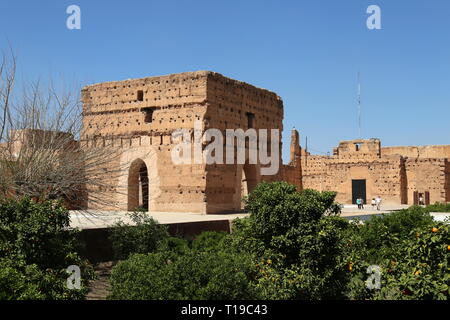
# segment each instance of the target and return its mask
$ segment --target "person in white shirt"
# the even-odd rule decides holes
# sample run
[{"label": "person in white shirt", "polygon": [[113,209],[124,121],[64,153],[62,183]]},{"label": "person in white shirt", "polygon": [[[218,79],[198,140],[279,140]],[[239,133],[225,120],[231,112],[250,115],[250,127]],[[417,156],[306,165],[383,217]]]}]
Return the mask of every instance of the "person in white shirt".
[{"label": "person in white shirt", "polygon": [[420,195],[419,198],[419,205],[424,205],[424,203],[422,195]]},{"label": "person in white shirt", "polygon": [[382,200],[380,196],[378,196],[375,200],[377,208],[377,210],[380,210],[381,202]]}]

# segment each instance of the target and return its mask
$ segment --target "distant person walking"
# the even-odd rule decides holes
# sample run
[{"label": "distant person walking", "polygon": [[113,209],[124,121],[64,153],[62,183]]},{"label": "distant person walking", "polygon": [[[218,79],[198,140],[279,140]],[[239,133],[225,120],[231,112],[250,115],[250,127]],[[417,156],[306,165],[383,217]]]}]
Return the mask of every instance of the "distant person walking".
[{"label": "distant person walking", "polygon": [[361,210],[361,199],[359,198],[356,199],[356,203],[357,205],[359,210]]},{"label": "distant person walking", "polygon": [[382,200],[380,196],[379,196],[375,199],[377,208],[378,212],[380,209]]},{"label": "distant person walking", "polygon": [[375,198],[372,198],[371,203],[373,211],[374,210],[376,206],[376,202]]},{"label": "distant person walking", "polygon": [[424,203],[422,195],[420,195],[419,198],[419,205],[424,205]]},{"label": "distant person walking", "polygon": [[364,201],[361,197],[360,199],[361,207],[362,211],[364,208]]}]

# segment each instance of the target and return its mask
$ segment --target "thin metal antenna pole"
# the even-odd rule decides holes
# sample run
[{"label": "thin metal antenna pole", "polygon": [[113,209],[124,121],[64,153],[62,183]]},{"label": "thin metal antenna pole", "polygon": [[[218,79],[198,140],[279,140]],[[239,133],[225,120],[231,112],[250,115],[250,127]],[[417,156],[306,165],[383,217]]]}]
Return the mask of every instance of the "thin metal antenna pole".
[{"label": "thin metal antenna pole", "polygon": [[361,132],[361,87],[360,76],[360,72],[358,72],[358,94],[357,98],[358,108],[358,127],[359,139],[363,138],[362,137]]}]

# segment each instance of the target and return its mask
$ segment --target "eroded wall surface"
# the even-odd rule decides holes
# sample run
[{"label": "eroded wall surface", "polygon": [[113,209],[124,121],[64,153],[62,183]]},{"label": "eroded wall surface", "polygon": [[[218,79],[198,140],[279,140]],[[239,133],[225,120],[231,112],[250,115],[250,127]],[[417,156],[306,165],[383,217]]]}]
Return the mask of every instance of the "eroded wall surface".
[{"label": "eroded wall surface", "polygon": [[447,161],[446,159],[438,159],[434,158],[428,159],[424,158],[420,159],[412,159],[408,158],[406,161],[407,187],[408,193],[408,203],[413,203],[414,199],[414,191],[422,194],[429,193],[430,203],[441,202],[447,202],[448,186],[448,171],[446,171]]},{"label": "eroded wall surface", "polygon": [[433,145],[429,146],[412,146],[390,147],[382,147],[381,150],[382,155],[400,155],[404,157],[413,158],[421,158],[419,159],[426,158],[450,158],[450,145]]},{"label": "eroded wall surface", "polygon": [[301,154],[303,187],[319,190],[337,191],[337,201],[347,204],[352,203],[352,180],[365,180],[366,186],[366,199],[368,204],[372,198],[380,196],[385,204],[413,204],[419,194],[426,195],[430,203],[449,201],[449,182],[450,176],[448,168],[448,160],[450,156],[450,146],[398,147],[381,147],[381,141],[377,139],[361,140],[342,141],[334,151],[332,156],[322,156],[312,155],[305,151]]},{"label": "eroded wall surface", "polygon": [[[205,124],[205,129],[212,128],[220,130],[224,138],[224,148],[232,141],[226,139],[226,129],[241,129],[245,131],[253,128],[258,134],[260,129],[265,130],[278,129],[281,134],[283,115],[283,101],[274,93],[243,82],[227,78],[217,73],[208,73],[207,91],[208,107],[204,118]],[[219,212],[238,211],[242,209],[241,198],[242,192],[241,183],[247,183],[247,194],[260,182],[267,179],[271,179],[275,177],[266,177],[261,175],[261,166],[259,155],[257,163],[249,163],[248,154],[251,149],[259,153],[259,145],[253,146],[250,142],[246,142],[246,163],[237,160],[237,149],[235,148],[234,164],[212,164],[206,166],[206,200],[208,212]],[[277,160],[281,164],[281,143]],[[282,169],[274,176],[278,178]],[[235,147],[238,140],[235,140]]]},{"label": "eroded wall surface", "polygon": [[447,158],[446,165],[446,170],[445,174],[446,180],[446,185],[445,189],[446,195],[446,201],[449,202],[450,202],[450,160],[448,159]]},{"label": "eroded wall surface", "polygon": [[[108,210],[132,210],[134,205],[141,202],[147,191],[137,190],[135,186],[145,170],[148,177],[148,208],[153,211],[211,213],[237,211],[242,209],[241,195],[250,192],[260,181],[273,181],[287,179],[301,187],[301,172],[299,159],[284,166],[281,161],[281,137],[283,113],[282,99],[274,93],[243,82],[227,78],[217,73],[206,71],[198,71],[157,77],[102,83],[85,87],[82,92],[84,128],[82,143],[83,148],[98,148],[109,149],[114,156],[107,163],[97,166],[95,170],[108,173],[103,186],[88,186],[90,198],[89,208]],[[268,166],[258,162],[250,163],[247,156],[253,144],[246,142],[246,162],[230,164],[222,163],[204,163],[177,164],[173,162],[172,151],[179,144],[172,141],[172,133],[179,129],[186,129],[193,144],[197,133],[201,135],[209,128],[217,129],[226,137],[226,129],[256,130],[265,129],[276,129],[280,130],[278,155],[279,169],[274,175],[261,176],[261,167]],[[299,157],[298,132],[293,151]],[[208,144],[204,143],[200,146],[203,151]],[[191,152],[196,148],[192,143]],[[224,149],[227,142],[224,138]],[[257,144],[256,151],[260,149]]]},{"label": "eroded wall surface", "polygon": [[205,197],[206,177],[204,164],[197,164],[186,166],[178,166],[173,163],[171,156],[172,141],[170,136],[174,130],[183,128],[192,130],[195,121],[203,121],[207,108],[206,86],[207,72],[197,72],[97,84],[83,88],[83,103],[84,129],[83,140],[88,144],[100,147],[109,147],[118,153],[109,166],[109,171],[121,170],[113,174],[106,190],[90,190],[91,197],[111,198],[111,207],[93,199],[88,207],[109,210],[130,210],[130,178],[133,174],[130,170],[134,161],[143,161],[147,167],[149,182],[149,209],[160,211],[185,211],[206,212]]}]

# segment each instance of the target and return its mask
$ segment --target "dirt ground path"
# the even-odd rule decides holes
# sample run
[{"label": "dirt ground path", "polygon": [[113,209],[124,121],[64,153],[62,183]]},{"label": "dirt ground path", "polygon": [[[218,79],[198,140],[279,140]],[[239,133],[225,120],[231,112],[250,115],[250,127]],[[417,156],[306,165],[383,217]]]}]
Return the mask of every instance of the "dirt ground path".
[{"label": "dirt ground path", "polygon": [[95,273],[98,278],[90,282],[89,287],[89,291],[86,296],[86,300],[105,300],[108,294],[110,293],[109,278],[112,268],[117,262],[108,261],[110,262],[105,262],[99,263],[94,266]]}]

